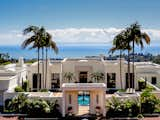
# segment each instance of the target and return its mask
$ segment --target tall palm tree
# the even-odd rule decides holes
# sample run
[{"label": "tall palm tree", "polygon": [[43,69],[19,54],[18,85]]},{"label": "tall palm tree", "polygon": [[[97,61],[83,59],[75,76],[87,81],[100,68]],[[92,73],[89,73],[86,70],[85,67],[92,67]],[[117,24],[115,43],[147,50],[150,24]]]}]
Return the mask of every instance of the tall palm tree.
[{"label": "tall palm tree", "polygon": [[33,34],[27,38],[22,44],[23,45],[21,45],[23,49],[24,49],[29,46],[30,46],[29,49],[34,49],[36,48],[38,52],[37,51],[38,55],[37,54],[38,58],[38,67],[37,82],[37,88],[39,91],[40,85],[40,81],[39,66],[39,60],[40,52],[41,44],[43,37],[43,32],[42,28],[40,28],[36,26],[31,26],[27,27],[25,30],[24,28],[23,34],[26,35],[30,33]]},{"label": "tall palm tree", "polygon": [[110,49],[109,53],[112,52],[112,54],[117,50],[119,50],[120,54],[119,57],[120,55],[120,75],[121,89],[123,89],[122,76],[122,64],[121,60],[122,56],[122,51],[124,51],[126,47],[126,45],[123,34],[124,31],[122,31],[122,32],[115,36],[113,40],[113,47]]},{"label": "tall palm tree", "polygon": [[132,23],[128,29],[127,27],[128,32],[128,36],[132,43],[132,49],[133,47],[132,52],[132,56],[133,58],[132,63],[133,61],[132,68],[132,73],[133,71],[132,80],[132,88],[134,88],[134,84],[135,74],[134,76],[135,72],[134,68],[135,54],[135,44],[138,45],[140,45],[141,49],[145,48],[144,47],[143,42],[144,40],[146,44],[150,44],[150,38],[145,32],[141,32],[141,30],[140,26],[137,22],[133,24]]},{"label": "tall palm tree", "polygon": [[45,74],[45,87],[46,89],[47,76],[47,72],[48,68],[47,70],[48,56],[48,49],[51,48],[57,55],[58,51],[58,48],[56,44],[52,39],[51,33],[50,35],[47,31],[46,33],[46,35],[45,39],[44,44],[46,55],[46,63],[45,67],[46,65]]},{"label": "tall palm tree", "polygon": [[91,79],[93,79],[97,82],[101,81],[99,80],[104,80],[104,73],[98,72],[93,72],[95,73],[91,73]]},{"label": "tall palm tree", "polygon": [[42,72],[41,81],[43,81],[43,89],[45,87],[44,82],[44,48],[46,36],[46,31],[44,27],[41,27],[40,30],[42,34],[41,41],[41,46],[40,46],[42,54],[42,62],[41,60],[42,66]]}]

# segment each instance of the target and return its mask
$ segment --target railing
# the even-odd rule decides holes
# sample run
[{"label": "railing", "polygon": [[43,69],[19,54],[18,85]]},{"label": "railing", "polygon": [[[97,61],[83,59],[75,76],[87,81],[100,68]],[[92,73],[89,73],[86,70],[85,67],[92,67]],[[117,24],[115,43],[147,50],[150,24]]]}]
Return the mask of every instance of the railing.
[{"label": "railing", "polygon": [[64,83],[63,82],[62,87],[105,87],[107,86],[103,83]]}]

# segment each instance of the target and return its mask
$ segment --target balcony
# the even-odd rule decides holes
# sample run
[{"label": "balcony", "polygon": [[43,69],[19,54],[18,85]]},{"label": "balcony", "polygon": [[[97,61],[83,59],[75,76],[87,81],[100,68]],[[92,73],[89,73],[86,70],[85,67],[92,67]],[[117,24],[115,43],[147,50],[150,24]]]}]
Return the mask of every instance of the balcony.
[{"label": "balcony", "polygon": [[63,83],[62,86],[62,90],[90,90],[101,89],[105,90],[106,89],[106,85],[103,83]]}]

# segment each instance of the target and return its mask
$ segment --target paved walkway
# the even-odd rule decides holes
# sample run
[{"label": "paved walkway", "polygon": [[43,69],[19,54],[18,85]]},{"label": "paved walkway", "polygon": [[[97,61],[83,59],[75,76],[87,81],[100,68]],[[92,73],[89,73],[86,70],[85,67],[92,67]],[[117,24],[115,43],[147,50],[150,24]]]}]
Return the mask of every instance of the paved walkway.
[{"label": "paved walkway", "polygon": [[77,115],[79,116],[80,115],[84,115],[89,113],[89,106],[79,106],[79,111]]}]

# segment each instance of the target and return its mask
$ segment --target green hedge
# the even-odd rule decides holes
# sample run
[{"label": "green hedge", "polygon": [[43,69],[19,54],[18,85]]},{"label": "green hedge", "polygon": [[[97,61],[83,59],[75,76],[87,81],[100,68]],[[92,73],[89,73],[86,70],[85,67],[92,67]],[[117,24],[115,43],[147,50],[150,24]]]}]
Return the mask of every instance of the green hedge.
[{"label": "green hedge", "polygon": [[24,91],[21,86],[17,86],[15,89],[15,92],[24,92]]}]

